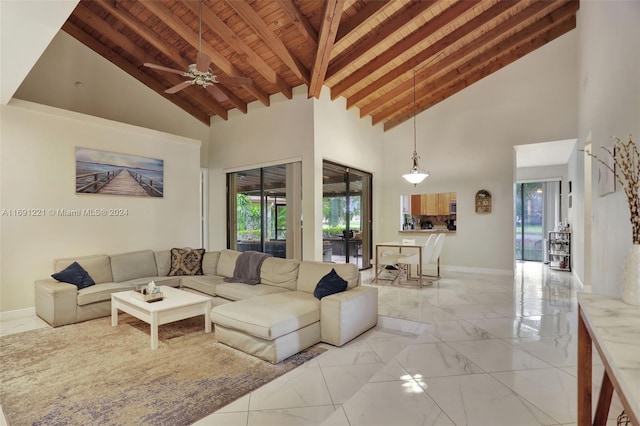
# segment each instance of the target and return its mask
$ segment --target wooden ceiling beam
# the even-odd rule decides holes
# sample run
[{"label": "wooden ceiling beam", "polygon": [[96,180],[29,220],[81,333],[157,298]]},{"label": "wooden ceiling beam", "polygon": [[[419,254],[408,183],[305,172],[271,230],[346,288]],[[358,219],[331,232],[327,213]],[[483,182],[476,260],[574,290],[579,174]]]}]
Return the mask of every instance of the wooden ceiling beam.
[{"label": "wooden ceiling beam", "polygon": [[319,98],[329,64],[330,57],[332,52],[342,13],[346,0],[325,0],[324,11],[319,34],[319,40],[310,80],[308,96]]},{"label": "wooden ceiling beam", "polygon": [[[117,8],[107,1],[103,0],[98,0],[98,4],[106,11],[134,31],[142,38],[148,42],[174,62],[181,69],[186,70],[190,64],[180,53],[176,48],[170,45],[163,40],[155,33],[150,30],[149,27],[127,12]],[[231,104],[245,113],[247,112],[247,104],[240,99],[223,86],[219,86],[221,90],[228,97]],[[138,52],[137,57],[140,58],[140,63],[149,62],[155,62],[157,58],[152,58],[144,51],[132,42]],[[116,37],[121,38],[121,33],[109,26],[105,26],[110,32],[106,36]],[[202,98],[210,98],[209,94],[197,95]],[[127,48],[125,50],[129,53],[134,53]],[[209,102],[214,102],[219,105],[213,98]],[[223,110],[225,108],[219,107]],[[113,41],[117,44],[120,43]]]},{"label": "wooden ceiling beam", "polygon": [[[173,12],[161,3],[154,0],[147,0],[138,2],[153,13],[164,23],[198,51],[199,39],[198,34],[194,33],[189,26],[173,15]],[[228,75],[238,77],[246,77],[243,73],[222,55],[208,44],[202,46],[203,53],[209,56],[212,60],[222,71]],[[252,94],[266,106],[270,104],[269,96],[253,83],[243,88]],[[244,106],[235,106],[239,109],[246,111],[246,102]]]},{"label": "wooden ceiling beam", "polygon": [[271,31],[263,20],[255,11],[250,4],[244,1],[230,0],[226,0],[226,4],[230,6],[253,30],[285,64],[300,79],[309,86],[310,80],[310,76],[309,72],[299,60],[295,57],[278,37]]},{"label": "wooden ceiling beam", "polygon": [[[487,76],[508,65],[576,27],[576,16],[572,15],[558,22],[554,22],[552,26],[546,25],[541,33],[531,35],[531,26],[524,30],[526,35],[517,47],[498,46],[481,59],[483,64],[474,68],[472,64],[464,67],[468,70],[455,70],[445,76],[435,90],[421,89],[427,96],[420,99],[417,106],[417,111],[423,111]],[[413,116],[413,112],[398,115],[393,118],[385,120],[384,129],[388,130],[400,124]],[[506,42],[511,46],[512,41]]]},{"label": "wooden ceiling beam", "polygon": [[[437,63],[428,70],[436,69],[441,70],[453,64],[453,56],[444,58],[440,63],[436,61],[441,58],[441,52],[448,47],[456,43],[469,34],[474,32],[512,8],[518,5],[518,2],[510,1],[501,1],[436,42],[420,53],[386,74],[375,82],[347,98],[347,110],[371,95],[385,85],[414,70],[419,66],[424,66]],[[371,100],[366,104],[360,106],[360,118],[372,113],[377,109],[412,89],[414,80],[408,79],[388,92]],[[479,43],[471,42],[476,45],[473,49],[463,48],[465,52],[471,53],[481,46]],[[502,32],[496,31],[491,31],[496,37]],[[485,43],[489,41],[488,37],[484,37]],[[420,72],[421,75],[431,75],[424,73]],[[427,64],[423,65],[427,60]]]},{"label": "wooden ceiling beam", "polygon": [[[85,3],[80,3],[74,12],[76,17],[98,31],[111,42],[116,45],[135,58],[141,64],[150,60],[147,52],[121,33],[111,26],[99,16],[89,9]],[[207,96],[208,101],[205,105],[217,115],[222,117],[227,116],[227,111],[213,99],[211,99]],[[170,76],[166,76],[166,80],[172,81],[172,85],[180,83],[185,79],[177,80],[175,75]],[[139,69],[139,64],[130,64]],[[196,97],[203,97],[204,95],[197,94]],[[130,62],[123,58],[123,61],[130,63]],[[161,91],[164,92],[166,88]]]},{"label": "wooden ceiling beam", "polygon": [[[202,22],[223,39],[232,49],[241,54],[245,55],[247,63],[251,66],[270,83],[278,87],[280,91],[289,99],[292,99],[292,88],[252,49],[240,38],[214,13],[203,3],[202,14],[203,12]],[[196,16],[199,14],[199,3],[192,1],[184,2]]]},{"label": "wooden ceiling beam", "polygon": [[[513,51],[523,44],[527,43],[559,22],[563,22],[575,16],[579,6],[578,1],[572,1],[547,14],[505,39],[479,54],[472,55],[457,67],[448,71],[447,73],[423,86],[417,91],[418,105],[417,112],[423,111],[424,98],[457,80],[466,74],[470,73],[477,69],[481,70],[493,62],[495,58],[506,52]],[[371,119],[376,123],[383,121],[388,121],[399,116],[413,116],[413,107],[410,111],[407,107],[397,108],[397,105],[405,105],[411,101],[411,95],[407,95],[395,102],[396,107],[389,106],[379,113],[373,114]],[[422,70],[419,75],[428,77],[427,70]]]},{"label": "wooden ceiling beam", "polygon": [[358,71],[351,74],[340,82],[333,86],[331,90],[331,98],[335,99],[351,87],[378,70],[383,67],[403,53],[413,48],[419,43],[450,23],[464,13],[478,4],[480,0],[470,0],[456,3],[411,34],[394,45],[391,49],[387,49],[383,54],[377,56],[362,67]]},{"label": "wooden ceiling beam", "polygon": [[345,22],[341,23],[336,38],[336,48],[338,48],[341,43],[347,36],[363,27],[368,21],[379,13],[383,12],[383,11],[394,3],[393,1],[373,1],[369,3],[355,15]]},{"label": "wooden ceiling beam", "polygon": [[[144,84],[151,89],[157,92],[169,101],[173,103],[195,118],[210,127],[210,116],[206,114],[199,108],[181,98],[168,95],[163,93],[165,87],[154,79],[129,62],[95,39],[70,21],[68,19],[61,29],[82,43],[89,48],[126,72]],[[220,116],[225,120],[229,119],[227,114]]]},{"label": "wooden ceiling beam", "polygon": [[170,58],[177,64],[185,68],[190,64],[187,60],[183,58],[180,51],[173,46],[167,43],[156,33],[152,31],[149,27],[126,11],[117,7],[118,3],[113,4],[109,1],[105,0],[97,0],[97,3],[107,12],[132,30],[166,56]]},{"label": "wooden ceiling beam", "polygon": [[317,48],[318,38],[318,34],[316,30],[306,18],[295,3],[291,0],[277,0],[283,10],[287,13],[298,30],[307,40],[315,44]]},{"label": "wooden ceiling beam", "polygon": [[[380,89],[405,73],[410,71],[426,62],[427,66],[421,70],[420,74],[427,75],[434,74],[442,71],[462,60],[468,56],[473,56],[475,52],[482,49],[531,18],[537,16],[546,11],[563,4],[564,0],[553,3],[542,1],[533,2],[529,7],[490,30],[484,33],[474,40],[440,60],[436,57],[433,63],[428,60],[444,47],[435,42],[435,48],[424,51],[400,65],[352,96],[347,100],[347,106],[354,105],[361,100],[375,93]],[[376,99],[372,99],[365,105],[360,105],[361,110],[368,111],[368,115],[381,107],[381,102]]]},{"label": "wooden ceiling beam", "polygon": [[[327,74],[327,79],[332,78],[343,70],[369,53],[379,45],[395,35],[406,26],[417,20],[424,20],[424,14],[439,4],[441,0],[428,0],[411,3],[409,7],[395,14],[388,20],[384,22],[364,38],[352,48],[344,52],[344,54],[330,64]],[[438,15],[421,28],[431,29],[433,24],[434,29],[431,33],[436,32],[438,25],[436,21],[443,22],[442,15]],[[458,3],[454,7],[466,9],[473,7],[479,0],[469,0]],[[393,46],[392,50],[399,55],[407,49],[399,47],[402,42],[402,40]],[[415,39],[411,44],[404,43],[404,46],[414,47],[416,43]],[[456,16],[447,16],[447,22],[456,17]],[[417,32],[424,32],[422,31],[413,32],[414,36]],[[420,41],[424,39],[423,36]]]}]

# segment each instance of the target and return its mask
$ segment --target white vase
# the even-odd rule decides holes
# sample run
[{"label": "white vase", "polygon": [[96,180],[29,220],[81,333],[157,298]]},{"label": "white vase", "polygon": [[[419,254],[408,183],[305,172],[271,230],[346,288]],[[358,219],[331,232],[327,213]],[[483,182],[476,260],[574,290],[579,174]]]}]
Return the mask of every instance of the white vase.
[{"label": "white vase", "polygon": [[640,244],[633,244],[630,249],[625,261],[623,275],[622,296],[623,302],[633,305],[640,306]]}]

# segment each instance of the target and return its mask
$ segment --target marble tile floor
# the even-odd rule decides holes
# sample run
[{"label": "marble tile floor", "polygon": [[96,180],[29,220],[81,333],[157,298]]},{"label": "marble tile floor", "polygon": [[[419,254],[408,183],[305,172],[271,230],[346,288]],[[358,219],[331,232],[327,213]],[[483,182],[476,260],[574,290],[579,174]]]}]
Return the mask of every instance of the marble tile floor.
[{"label": "marble tile floor", "polygon": [[[196,423],[197,426],[220,425],[264,426],[271,425],[380,426],[427,425],[572,425],[576,424],[577,328],[577,282],[571,273],[550,270],[542,263],[518,263],[516,277],[447,272],[435,286],[419,288],[391,284],[387,281],[372,282],[373,271],[363,271],[363,284],[379,288],[379,321],[376,327],[341,348],[325,345],[329,350],[317,358],[258,389]],[[18,332],[46,325],[34,318],[1,322],[1,333]],[[604,368],[594,349],[594,407]],[[615,394],[608,424],[614,425],[622,407]],[[0,425],[7,424],[1,416]]]}]

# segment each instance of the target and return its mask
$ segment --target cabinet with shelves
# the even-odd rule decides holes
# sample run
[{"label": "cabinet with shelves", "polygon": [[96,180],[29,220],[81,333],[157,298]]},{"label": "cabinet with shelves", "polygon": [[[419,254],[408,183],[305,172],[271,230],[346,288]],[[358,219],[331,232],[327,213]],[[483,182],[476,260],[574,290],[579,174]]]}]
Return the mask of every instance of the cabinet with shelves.
[{"label": "cabinet with shelves", "polygon": [[549,268],[557,270],[571,271],[571,232],[549,232],[548,247],[548,252]]}]

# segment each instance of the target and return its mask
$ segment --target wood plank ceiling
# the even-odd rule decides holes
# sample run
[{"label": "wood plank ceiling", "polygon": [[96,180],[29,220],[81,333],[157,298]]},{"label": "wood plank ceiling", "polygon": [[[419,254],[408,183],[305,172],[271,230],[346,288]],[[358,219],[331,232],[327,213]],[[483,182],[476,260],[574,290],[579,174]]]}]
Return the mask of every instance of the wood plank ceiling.
[{"label": "wood plank ceiling", "polygon": [[279,93],[290,99],[294,86],[307,85],[309,97],[318,97],[323,85],[330,88],[331,98],[346,97],[347,108],[359,107],[361,117],[370,116],[373,124],[381,123],[388,130],[575,28],[579,1],[573,0],[204,0],[202,4],[202,52],[212,58],[211,70],[215,75],[251,78],[252,84],[244,86],[217,85],[229,99],[219,103],[207,90],[195,85],[174,94],[164,94],[165,90],[184,81],[186,77],[142,66],[146,62],[184,71],[195,62],[199,50],[200,4],[196,0],[82,0],[62,28],[66,32],[143,83],[206,124],[216,115],[226,120],[231,108],[247,113],[247,104],[256,101],[269,105],[271,95]]}]

